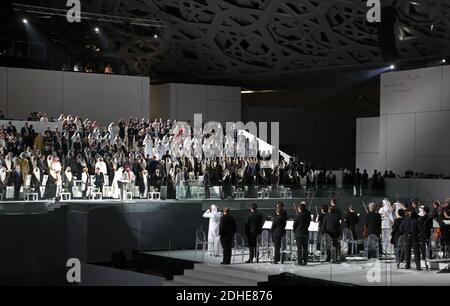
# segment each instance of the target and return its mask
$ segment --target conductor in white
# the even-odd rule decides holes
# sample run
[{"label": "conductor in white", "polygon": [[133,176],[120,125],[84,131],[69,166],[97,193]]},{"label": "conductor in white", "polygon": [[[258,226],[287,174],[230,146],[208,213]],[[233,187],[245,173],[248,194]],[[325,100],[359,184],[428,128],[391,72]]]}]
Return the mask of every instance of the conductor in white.
[{"label": "conductor in white", "polygon": [[219,228],[220,220],[223,214],[218,211],[218,207],[213,204],[203,215],[204,218],[209,218],[208,244],[208,249],[209,255],[217,257],[221,254],[221,246],[219,232]]}]

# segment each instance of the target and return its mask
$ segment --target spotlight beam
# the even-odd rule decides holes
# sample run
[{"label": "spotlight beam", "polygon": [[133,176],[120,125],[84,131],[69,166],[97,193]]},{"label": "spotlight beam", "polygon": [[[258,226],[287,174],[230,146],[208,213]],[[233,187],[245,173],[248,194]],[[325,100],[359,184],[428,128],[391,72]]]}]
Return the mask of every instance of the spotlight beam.
[{"label": "spotlight beam", "polygon": [[[147,19],[126,17],[84,12],[81,12],[81,19],[99,21],[101,22],[118,23],[124,24],[123,23],[141,26],[150,27],[154,27],[163,28],[167,27],[168,21],[162,18],[158,18]],[[63,9],[58,9],[47,7],[36,6],[14,3],[13,4],[14,10],[20,12],[31,14],[47,15],[54,16],[67,17],[67,11]]]}]

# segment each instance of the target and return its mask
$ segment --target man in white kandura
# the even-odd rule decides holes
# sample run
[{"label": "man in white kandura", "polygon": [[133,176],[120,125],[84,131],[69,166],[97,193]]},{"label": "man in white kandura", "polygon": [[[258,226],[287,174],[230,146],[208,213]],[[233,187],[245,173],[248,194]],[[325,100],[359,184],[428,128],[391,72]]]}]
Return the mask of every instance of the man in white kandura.
[{"label": "man in white kandura", "polygon": [[213,204],[203,215],[204,218],[209,218],[208,245],[208,249],[209,255],[217,257],[221,254],[221,246],[219,232],[219,226],[222,215],[222,213],[218,211],[218,207]]}]

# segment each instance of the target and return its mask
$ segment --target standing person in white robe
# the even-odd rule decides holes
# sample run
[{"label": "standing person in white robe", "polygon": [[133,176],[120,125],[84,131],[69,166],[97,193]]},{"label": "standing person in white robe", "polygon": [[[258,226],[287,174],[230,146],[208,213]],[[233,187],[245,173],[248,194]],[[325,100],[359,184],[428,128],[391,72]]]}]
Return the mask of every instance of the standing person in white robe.
[{"label": "standing person in white robe", "polygon": [[387,201],[386,199],[382,201],[383,205],[383,207],[379,209],[379,213],[381,216],[382,222],[381,226],[382,232],[382,250],[388,254],[392,254],[393,252],[392,244],[390,243],[392,230],[392,226],[394,222],[394,217],[393,210],[391,204],[388,200]]},{"label": "standing person in white robe", "polygon": [[117,135],[116,128],[114,122],[113,122],[109,125],[108,130],[109,134],[110,142],[113,142],[115,139]]},{"label": "standing person in white robe", "polygon": [[184,175],[180,168],[177,168],[176,171],[175,181],[176,189],[176,199],[179,200],[183,198],[185,198]]},{"label": "standing person in white robe", "polygon": [[[115,199],[119,199],[120,197],[120,191],[121,193],[119,186],[118,181],[121,181],[123,179],[123,175],[124,169],[121,167],[120,167],[116,170],[115,168],[115,172],[112,184],[112,188],[113,198]],[[117,167],[116,165],[115,167]]]},{"label": "standing person in white robe", "polygon": [[254,136],[254,137],[250,139],[249,144],[249,157],[257,157],[258,149],[258,142],[256,136]]},{"label": "standing person in white robe", "polygon": [[105,161],[104,163],[103,158],[99,157],[95,165],[95,168],[99,168],[100,169],[100,173],[101,171],[105,177],[108,175],[107,171],[107,167]]},{"label": "standing person in white robe", "polygon": [[407,210],[405,206],[403,205],[405,204],[403,204],[398,201],[397,200],[394,204],[393,208],[395,212],[394,215],[394,219],[395,219],[399,218],[399,214],[398,213],[399,210],[402,209],[406,211]]},{"label": "standing person in white robe", "polygon": [[213,204],[203,215],[204,218],[209,218],[208,241],[208,251],[209,255],[217,257],[221,254],[221,246],[219,233],[219,229],[220,221],[222,217],[222,213],[218,211],[218,207]]},{"label": "standing person in white robe", "polygon": [[145,147],[145,158],[153,158],[154,155],[153,150],[153,141],[151,135],[147,133],[146,137],[145,138],[143,143]]},{"label": "standing person in white robe", "polygon": [[158,139],[155,140],[154,147],[154,154],[157,158],[157,160],[161,160],[163,155],[162,149],[163,150],[161,142],[158,137]]}]

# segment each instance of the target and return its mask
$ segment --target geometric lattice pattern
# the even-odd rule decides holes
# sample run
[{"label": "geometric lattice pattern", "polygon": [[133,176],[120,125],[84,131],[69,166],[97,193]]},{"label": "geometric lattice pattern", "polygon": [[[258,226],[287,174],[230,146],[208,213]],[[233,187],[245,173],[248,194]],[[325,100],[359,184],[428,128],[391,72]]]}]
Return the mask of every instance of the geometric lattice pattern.
[{"label": "geometric lattice pattern", "polygon": [[[130,73],[150,74],[154,80],[174,81],[183,80],[227,80],[237,82],[252,79],[281,78],[285,75],[308,75],[316,71],[383,63],[377,27],[366,22],[366,1],[359,0],[161,0],[84,0],[81,9],[91,12],[143,18],[159,16],[169,22],[157,40],[153,38],[154,29],[136,26],[130,27],[118,24],[100,24],[112,47],[107,55],[125,59]],[[450,3],[445,0],[417,0],[413,1],[397,0],[396,7],[398,21],[396,25],[397,37],[396,44],[401,58],[411,58],[446,54],[450,53]],[[59,26],[59,39],[76,51],[87,37],[74,26],[62,21]],[[60,5],[61,1],[32,1],[35,5],[54,3]]]}]

